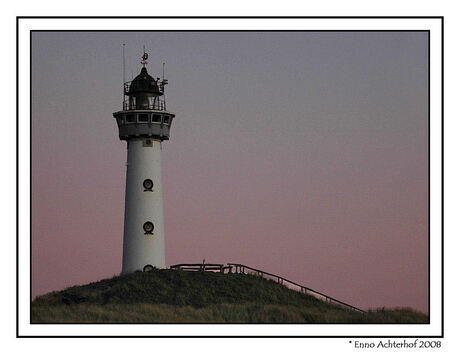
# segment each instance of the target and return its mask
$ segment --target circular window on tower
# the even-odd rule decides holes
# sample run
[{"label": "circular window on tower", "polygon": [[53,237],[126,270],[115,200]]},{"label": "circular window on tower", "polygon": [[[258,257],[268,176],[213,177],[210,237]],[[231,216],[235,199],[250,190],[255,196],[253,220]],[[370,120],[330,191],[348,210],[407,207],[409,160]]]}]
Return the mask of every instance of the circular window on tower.
[{"label": "circular window on tower", "polygon": [[155,270],[154,269],[154,267],[152,265],[148,264],[149,265],[145,265],[143,269],[143,272],[147,272]]},{"label": "circular window on tower", "polygon": [[153,181],[150,179],[145,179],[143,182],[144,192],[147,191],[148,191],[152,192],[153,190]]},{"label": "circular window on tower", "polygon": [[144,234],[153,234],[154,226],[152,222],[148,221],[143,224]]}]

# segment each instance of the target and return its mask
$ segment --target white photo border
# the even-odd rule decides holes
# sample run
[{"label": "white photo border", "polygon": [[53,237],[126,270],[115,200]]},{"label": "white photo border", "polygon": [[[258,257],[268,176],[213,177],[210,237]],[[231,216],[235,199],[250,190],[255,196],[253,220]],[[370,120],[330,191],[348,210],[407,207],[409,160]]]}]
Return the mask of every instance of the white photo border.
[{"label": "white photo border", "polygon": [[[90,336],[109,337],[307,337],[443,337],[444,312],[443,297],[443,151],[443,17],[438,17],[17,17],[17,76],[18,94],[17,98],[18,142],[18,191],[17,274],[16,337],[86,337]],[[30,324],[31,272],[31,189],[31,90],[30,86],[31,72],[31,32],[46,31],[209,31],[351,31],[429,31],[429,140],[430,146],[429,169],[430,214],[429,231],[430,237],[429,248],[429,310],[430,322],[426,324],[34,324]]]}]

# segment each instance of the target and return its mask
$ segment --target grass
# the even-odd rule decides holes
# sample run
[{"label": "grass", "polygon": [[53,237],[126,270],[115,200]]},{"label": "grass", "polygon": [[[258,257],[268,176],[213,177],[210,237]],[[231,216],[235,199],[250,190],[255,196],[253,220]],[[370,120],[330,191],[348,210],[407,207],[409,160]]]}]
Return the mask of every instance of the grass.
[{"label": "grass", "polygon": [[190,272],[164,269],[144,273],[138,272],[128,275],[119,276],[82,286],[76,286],[36,298],[31,305],[31,323],[428,323],[428,316],[408,308],[403,308],[388,310],[380,309],[362,313],[348,310],[337,305],[321,301],[310,295],[299,293],[273,281],[255,276],[242,274],[225,274],[206,272]]}]

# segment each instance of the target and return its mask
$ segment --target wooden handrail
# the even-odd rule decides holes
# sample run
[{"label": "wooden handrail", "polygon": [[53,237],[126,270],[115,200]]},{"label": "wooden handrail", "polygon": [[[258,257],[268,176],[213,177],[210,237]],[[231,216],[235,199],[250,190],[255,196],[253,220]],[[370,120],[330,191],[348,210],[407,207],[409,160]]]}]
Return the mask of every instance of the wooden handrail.
[{"label": "wooden handrail", "polygon": [[240,272],[245,273],[244,270],[245,268],[256,272],[260,274],[270,276],[278,279],[278,282],[283,282],[283,281],[300,288],[301,292],[305,292],[309,291],[323,297],[328,301],[338,303],[336,304],[342,305],[354,310],[365,313],[367,312],[356,307],[334,298],[327,295],[318,291],[302,285],[280,276],[258,269],[250,267],[246,265],[234,263],[228,263],[229,266],[234,266],[236,271],[240,267]]},{"label": "wooden handrail", "polygon": [[197,264],[181,264],[171,265],[170,268],[176,268],[186,266],[204,266],[202,265],[209,266],[224,266],[223,264],[219,264],[203,263],[205,264],[199,263],[195,263]]},{"label": "wooden handrail", "polygon": [[229,263],[225,266],[222,264],[199,263],[195,264],[178,264],[169,266],[172,269],[178,269],[186,271],[198,271],[217,270],[224,274],[226,269],[231,274],[234,266],[234,273],[246,273],[245,269],[255,272],[263,277],[263,275],[269,276],[277,279],[278,283],[282,284],[285,282],[290,284],[299,288],[301,293],[306,293],[310,292],[325,298],[325,302],[332,302],[363,313],[366,313],[366,311],[329,296],[323,293],[280,276],[259,269],[253,268],[243,264]]},{"label": "wooden handrail", "polygon": [[173,269],[178,269],[188,271],[214,271],[225,272],[225,269],[230,269],[230,267],[224,267],[224,265],[222,264],[198,263],[196,264],[181,264],[171,265],[170,268]]}]

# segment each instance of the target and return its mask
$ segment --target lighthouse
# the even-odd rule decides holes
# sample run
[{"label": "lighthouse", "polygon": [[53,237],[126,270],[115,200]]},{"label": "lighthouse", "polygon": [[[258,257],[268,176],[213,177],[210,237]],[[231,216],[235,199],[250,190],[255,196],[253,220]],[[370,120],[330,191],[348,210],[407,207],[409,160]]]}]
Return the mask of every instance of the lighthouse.
[{"label": "lighthouse", "polygon": [[164,69],[162,79],[152,77],[148,72],[146,67],[148,55],[144,50],[141,63],[142,67],[139,74],[131,82],[124,82],[122,110],[113,113],[119,129],[119,139],[127,141],[126,182],[123,245],[122,274],[130,273],[138,270],[147,271],[155,268],[165,268],[165,249],[162,186],[161,161],[162,142],[169,139],[171,125],[175,115],[166,109],[165,88],[168,82],[164,77]]}]

